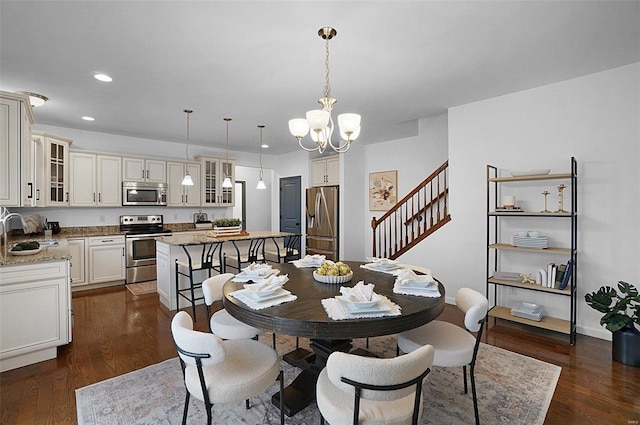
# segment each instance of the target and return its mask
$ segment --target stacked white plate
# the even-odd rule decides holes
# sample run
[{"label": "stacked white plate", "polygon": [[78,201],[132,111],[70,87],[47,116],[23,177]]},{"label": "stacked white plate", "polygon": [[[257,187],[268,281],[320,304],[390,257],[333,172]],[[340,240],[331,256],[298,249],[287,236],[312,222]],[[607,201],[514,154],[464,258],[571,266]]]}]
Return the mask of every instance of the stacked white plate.
[{"label": "stacked white plate", "polygon": [[515,307],[511,309],[511,315],[528,319],[538,321],[540,321],[543,315],[542,309],[539,305],[532,303],[521,301]]},{"label": "stacked white plate", "polygon": [[523,237],[515,235],[512,238],[512,245],[517,247],[536,248],[543,249],[548,247],[548,237],[544,236],[536,237],[531,237],[527,236]]}]

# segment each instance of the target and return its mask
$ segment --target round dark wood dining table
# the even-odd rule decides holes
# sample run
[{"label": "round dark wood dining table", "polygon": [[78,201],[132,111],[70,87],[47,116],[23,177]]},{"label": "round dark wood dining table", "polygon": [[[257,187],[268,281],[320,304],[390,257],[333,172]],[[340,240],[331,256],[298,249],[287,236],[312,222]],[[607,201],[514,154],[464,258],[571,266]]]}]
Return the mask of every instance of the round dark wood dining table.
[{"label": "round dark wood dining table", "polygon": [[[237,319],[252,326],[272,332],[311,339],[310,345],[315,354],[302,359],[300,355],[285,356],[285,360],[303,370],[285,390],[285,412],[289,417],[306,407],[315,397],[315,383],[319,373],[325,365],[328,357],[334,351],[348,351],[352,348],[351,339],[388,335],[412,329],[432,321],[443,312],[445,304],[445,291],[443,285],[438,281],[441,296],[436,298],[397,294],[393,293],[394,275],[362,268],[363,262],[346,261],[353,271],[353,277],[349,282],[341,284],[327,284],[316,281],[313,277],[314,268],[300,268],[288,263],[277,264],[273,267],[280,270],[280,275],[287,274],[289,279],[284,288],[297,296],[297,300],[255,311],[229,294],[243,288],[243,284],[229,281],[223,287],[224,294],[223,303],[226,310]],[[330,319],[320,300],[340,295],[340,286],[354,287],[359,281],[375,284],[375,293],[384,296],[401,307],[401,315],[339,320]],[[277,392],[272,401],[279,407],[279,400]]]}]

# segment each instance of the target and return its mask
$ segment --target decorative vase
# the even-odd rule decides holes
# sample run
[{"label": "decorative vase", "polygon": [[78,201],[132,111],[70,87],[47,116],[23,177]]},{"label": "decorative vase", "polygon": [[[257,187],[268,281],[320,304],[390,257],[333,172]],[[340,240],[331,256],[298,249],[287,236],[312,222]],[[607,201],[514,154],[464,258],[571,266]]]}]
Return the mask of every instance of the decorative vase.
[{"label": "decorative vase", "polygon": [[612,350],[613,359],[618,362],[628,365],[638,367],[640,366],[640,331],[635,327],[633,322],[629,322],[621,329],[613,333]]}]

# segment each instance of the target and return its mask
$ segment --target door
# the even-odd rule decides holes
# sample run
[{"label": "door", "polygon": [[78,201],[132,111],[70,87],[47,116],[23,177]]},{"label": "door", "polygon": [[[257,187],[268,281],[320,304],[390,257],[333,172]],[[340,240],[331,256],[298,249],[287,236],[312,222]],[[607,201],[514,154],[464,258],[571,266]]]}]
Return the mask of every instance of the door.
[{"label": "door", "polygon": [[[301,185],[301,176],[281,178],[279,181],[279,189],[280,197],[279,201],[280,217],[280,231],[301,234]],[[293,247],[301,253],[301,246]]]}]

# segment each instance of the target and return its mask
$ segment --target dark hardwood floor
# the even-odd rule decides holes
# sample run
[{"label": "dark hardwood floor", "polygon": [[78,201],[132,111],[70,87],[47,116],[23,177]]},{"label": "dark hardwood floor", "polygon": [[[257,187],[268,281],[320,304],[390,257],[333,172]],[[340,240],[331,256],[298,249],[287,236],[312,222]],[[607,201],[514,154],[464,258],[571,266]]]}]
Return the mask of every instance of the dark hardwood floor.
[{"label": "dark hardwood floor", "polygon": [[[75,319],[72,343],[59,348],[57,359],[42,362],[0,374],[0,424],[76,424],[75,389],[138,369],[176,356],[170,329],[171,312],[159,303],[157,295],[134,296],[122,286],[112,288],[74,293],[73,304]],[[484,342],[561,366],[562,372],[546,420],[546,424],[623,425],[640,424],[640,369],[612,362],[610,342],[579,335],[576,346],[570,347],[566,336],[504,321],[493,323],[493,318],[483,337]],[[455,306],[448,305],[440,318],[462,325],[462,315]],[[207,330],[202,307],[196,327],[201,330]]]}]

